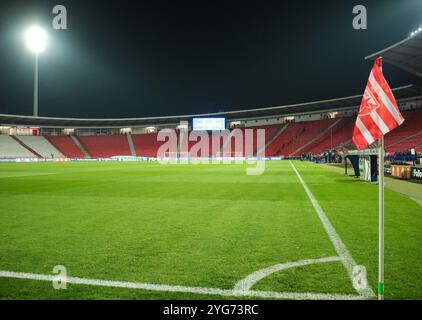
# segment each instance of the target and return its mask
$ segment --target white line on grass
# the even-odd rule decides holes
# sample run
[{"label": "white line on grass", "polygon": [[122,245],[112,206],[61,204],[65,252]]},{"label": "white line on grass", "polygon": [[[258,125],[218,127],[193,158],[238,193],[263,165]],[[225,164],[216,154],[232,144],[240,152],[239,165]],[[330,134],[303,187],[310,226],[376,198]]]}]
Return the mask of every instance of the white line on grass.
[{"label": "white line on grass", "polygon": [[333,257],[329,257],[317,259],[312,259],[302,260],[295,262],[291,262],[287,263],[279,264],[263,269],[257,271],[249,275],[237,283],[234,288],[236,290],[249,290],[259,281],[273,273],[288,269],[304,266],[315,264],[325,263],[329,262],[340,261],[342,258],[334,256]]},{"label": "white line on grass", "polygon": [[[267,291],[247,290],[225,289],[200,287],[196,287],[172,285],[155,284],[136,282],[127,282],[106,280],[71,277],[66,277],[66,283],[107,287],[137,289],[141,289],[153,291],[190,293],[199,294],[215,295],[231,297],[254,297],[280,299],[311,300],[353,300],[366,299],[361,295],[350,295],[314,293],[281,292]],[[43,281],[56,281],[57,275],[40,274],[6,271],[0,271],[0,272],[0,277],[9,278],[34,280]]]},{"label": "white line on grass", "polygon": [[[353,267],[357,265],[355,261],[347,249],[345,245],[342,241],[340,237],[330,222],[328,218],[315,197],[310,190],[304,181],[302,177],[294,165],[292,161],[289,161],[292,167],[303,187],[305,191],[320,219],[337,253],[341,258],[342,263],[346,269],[353,284]],[[354,286],[356,291],[361,295],[366,298],[371,298],[375,296],[373,291],[368,285],[366,289],[358,288]]]},{"label": "white line on grass", "polygon": [[0,175],[0,179],[3,178],[17,178],[24,177],[39,176],[50,175],[54,175],[57,173],[25,173],[23,174],[10,174]]}]

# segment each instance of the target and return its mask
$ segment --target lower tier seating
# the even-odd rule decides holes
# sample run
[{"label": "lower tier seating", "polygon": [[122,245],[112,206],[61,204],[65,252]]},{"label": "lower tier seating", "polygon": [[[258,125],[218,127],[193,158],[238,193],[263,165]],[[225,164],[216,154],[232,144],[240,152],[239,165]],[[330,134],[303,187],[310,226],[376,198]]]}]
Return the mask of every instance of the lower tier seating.
[{"label": "lower tier seating", "polygon": [[44,137],[57,149],[64,155],[67,157],[72,158],[83,158],[84,156],[83,152],[82,152],[74,142],[70,136],[50,136],[48,135]]}]

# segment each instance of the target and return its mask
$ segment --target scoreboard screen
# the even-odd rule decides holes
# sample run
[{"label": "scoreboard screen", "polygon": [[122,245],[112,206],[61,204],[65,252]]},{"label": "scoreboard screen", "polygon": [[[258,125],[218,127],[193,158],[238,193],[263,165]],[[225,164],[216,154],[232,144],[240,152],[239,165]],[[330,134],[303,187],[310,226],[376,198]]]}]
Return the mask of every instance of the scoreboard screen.
[{"label": "scoreboard screen", "polygon": [[196,131],[203,130],[207,131],[212,130],[225,130],[225,118],[193,118],[193,130]]}]

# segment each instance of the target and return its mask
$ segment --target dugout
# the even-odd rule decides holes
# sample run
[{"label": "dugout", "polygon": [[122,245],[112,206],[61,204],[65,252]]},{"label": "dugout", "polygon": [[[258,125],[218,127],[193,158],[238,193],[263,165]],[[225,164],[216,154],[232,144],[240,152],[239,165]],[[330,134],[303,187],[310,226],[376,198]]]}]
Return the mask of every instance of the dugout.
[{"label": "dugout", "polygon": [[362,177],[365,181],[376,182],[378,179],[378,162],[377,164],[378,150],[376,149],[367,149],[361,151],[355,150],[351,150],[345,158],[345,174],[348,174],[347,170],[348,160],[351,164],[353,168],[355,177],[361,177],[360,168],[362,164],[363,170],[363,177]]}]

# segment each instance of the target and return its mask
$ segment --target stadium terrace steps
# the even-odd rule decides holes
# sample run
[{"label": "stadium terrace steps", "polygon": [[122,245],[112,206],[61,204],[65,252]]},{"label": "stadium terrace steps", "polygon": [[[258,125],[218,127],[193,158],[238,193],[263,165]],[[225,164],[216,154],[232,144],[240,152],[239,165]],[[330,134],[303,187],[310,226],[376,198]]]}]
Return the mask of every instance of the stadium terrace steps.
[{"label": "stadium terrace steps", "polygon": [[[266,150],[268,146],[272,144],[281,134],[285,131],[289,124],[287,122],[287,124],[280,126],[278,130],[274,132],[270,138],[268,139],[266,138],[265,146],[257,150],[255,154],[257,156],[258,154],[259,156],[262,151],[262,150]],[[265,155],[267,155],[267,152],[265,152]]]},{"label": "stadium terrace steps", "polygon": [[[17,136],[11,135],[12,140],[13,139],[19,144],[23,147],[27,149],[31,154],[32,152],[32,156],[35,156],[39,158],[43,158],[43,157],[29,146],[22,141],[21,139],[16,137]],[[22,139],[22,136],[21,137]]]},{"label": "stadium terrace steps", "polygon": [[77,137],[78,136],[72,135],[70,136],[74,143],[82,152],[85,158],[91,158],[91,156],[89,152],[87,150],[82,144]]},{"label": "stadium terrace steps", "polygon": [[12,136],[0,134],[0,158],[33,158],[34,154],[15,140]]},{"label": "stadium terrace steps", "polygon": [[132,156],[136,156],[136,150],[135,150],[131,134],[129,132],[127,135],[127,138],[129,146],[131,153]]},{"label": "stadium terrace steps", "polygon": [[277,156],[281,155],[285,156],[288,154],[294,139],[300,135],[301,135],[304,129],[304,126],[302,122],[298,123],[289,123],[283,131],[279,136],[275,138],[273,142],[267,146],[266,151],[266,156],[270,157],[273,156]]},{"label": "stadium terrace steps", "polygon": [[187,143],[187,148],[189,152],[190,150],[190,143],[188,138],[186,142],[185,143],[184,136],[185,138],[185,134],[181,134],[181,132],[177,132],[177,142],[178,140],[177,147],[177,152],[180,157],[182,150],[186,150],[186,145]]},{"label": "stadium terrace steps", "polygon": [[305,152],[309,152],[313,154],[319,154],[328,149],[341,149],[346,146],[351,146],[352,142],[351,138],[354,126],[354,118],[341,118],[341,120],[335,128],[321,140],[302,151]]},{"label": "stadium terrace steps", "polygon": [[41,136],[19,136],[19,140],[23,142],[23,143],[37,154],[42,157],[45,158],[64,157],[64,155],[49,142],[45,137]]},{"label": "stadium terrace steps", "polygon": [[299,133],[292,137],[288,143],[287,147],[283,151],[282,149],[282,154],[286,156],[293,156],[301,152],[306,147],[310,146],[317,141],[326,134],[327,130],[327,126],[329,128],[339,120],[337,119],[323,119],[325,120],[313,121],[307,121],[307,123],[301,122],[294,124],[301,127]]},{"label": "stadium terrace steps", "polygon": [[234,131],[232,130],[227,138],[223,140],[223,142],[219,151],[223,154],[224,154],[225,150],[227,150],[229,143],[230,145],[230,153],[231,151],[231,142],[233,135]]},{"label": "stadium terrace steps", "polygon": [[[268,141],[272,139],[277,132],[281,130],[282,125],[277,124],[275,125],[269,125],[256,127],[252,127],[253,131],[253,154],[255,157],[258,153],[262,155],[262,150],[265,150],[266,145],[266,141]],[[264,144],[262,145],[258,145],[258,136],[257,134],[259,129],[264,129],[265,131],[265,135]]]},{"label": "stadium terrace steps", "polygon": [[67,135],[65,136],[54,136],[46,135],[45,138],[57,149],[64,155],[67,157],[72,158],[83,158],[84,154],[74,142],[71,137]]},{"label": "stadium terrace steps", "polygon": [[303,152],[310,146],[320,141],[325,137],[330,136],[332,131],[330,131],[340,123],[342,119],[338,119],[323,131],[307,142],[302,145],[289,155],[290,156],[299,156],[301,152]]},{"label": "stadium terrace steps", "polygon": [[126,135],[95,135],[93,136],[79,136],[77,137],[80,142],[81,146],[88,152],[91,157],[98,158],[106,158],[114,156],[130,156],[131,152]]}]

